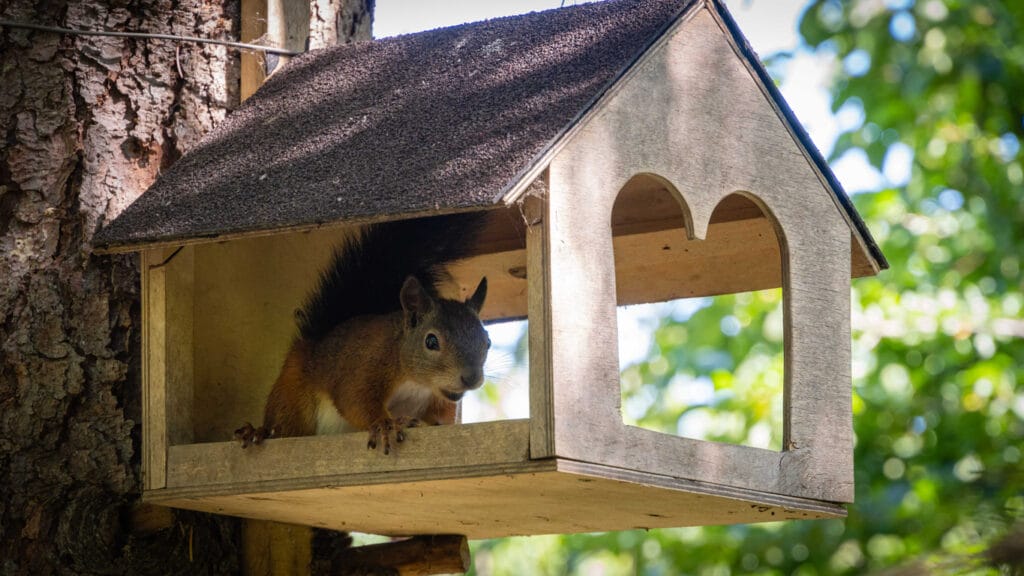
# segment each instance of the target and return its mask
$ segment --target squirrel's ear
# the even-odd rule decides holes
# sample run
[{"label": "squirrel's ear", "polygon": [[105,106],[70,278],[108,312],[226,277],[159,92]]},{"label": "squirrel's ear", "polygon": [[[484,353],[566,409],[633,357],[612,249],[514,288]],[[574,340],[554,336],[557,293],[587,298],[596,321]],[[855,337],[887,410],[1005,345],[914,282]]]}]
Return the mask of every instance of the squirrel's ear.
[{"label": "squirrel's ear", "polygon": [[478,314],[480,313],[486,297],[487,291],[487,281],[486,277],[483,277],[474,293],[465,303]]},{"label": "squirrel's ear", "polygon": [[433,307],[433,301],[420,282],[415,276],[411,275],[406,278],[400,292],[400,303],[405,313],[406,323],[411,327],[415,327],[419,322],[419,318],[424,314],[428,313]]}]

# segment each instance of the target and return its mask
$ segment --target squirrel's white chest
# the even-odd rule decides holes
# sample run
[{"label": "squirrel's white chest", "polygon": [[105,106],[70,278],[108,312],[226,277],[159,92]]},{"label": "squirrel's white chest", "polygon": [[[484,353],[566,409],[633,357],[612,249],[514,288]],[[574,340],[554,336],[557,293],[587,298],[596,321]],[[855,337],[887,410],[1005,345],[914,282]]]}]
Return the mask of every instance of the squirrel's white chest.
[{"label": "squirrel's white chest", "polygon": [[420,418],[429,407],[433,394],[430,389],[411,381],[408,381],[401,384],[397,389],[388,404],[388,408],[393,416],[405,416],[415,418]]},{"label": "squirrel's white chest", "polygon": [[[412,381],[408,381],[399,385],[388,404],[388,411],[395,417],[404,416],[420,419],[429,406],[432,398],[431,390]],[[330,397],[325,394],[318,394],[316,405],[316,435],[331,435],[359,431],[344,419],[334,405]]]}]

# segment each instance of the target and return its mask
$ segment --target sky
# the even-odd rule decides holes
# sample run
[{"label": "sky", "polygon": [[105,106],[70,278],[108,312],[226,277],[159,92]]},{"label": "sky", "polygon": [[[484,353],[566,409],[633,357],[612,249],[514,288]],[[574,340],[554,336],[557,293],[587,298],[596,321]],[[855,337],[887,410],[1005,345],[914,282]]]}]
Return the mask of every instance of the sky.
[{"label": "sky", "polygon": [[[809,0],[726,0],[726,4],[762,61],[781,52],[790,52],[792,57],[780,59],[768,68],[779,83],[780,91],[819,149],[828,157],[839,134],[843,131],[858,127],[865,121],[863,111],[851,106],[833,114],[828,89],[829,77],[842,62],[826,51],[815,53],[801,43],[796,26],[800,15]],[[373,34],[379,38],[503,16],[550,9],[583,2],[562,0],[377,0]],[[492,409],[470,394],[463,403],[464,422],[506,417],[525,417],[529,414],[525,375],[508,372],[514,367],[510,352],[525,328],[521,322],[488,326],[494,346],[486,368],[489,378],[497,377],[503,388],[504,413],[489,413]],[[686,300],[668,303],[620,308],[618,317],[620,366],[644,359],[648,351],[650,336],[660,317],[666,313],[685,318],[701,305],[699,301]],[[910,156],[896,153],[881,174],[869,166],[864,155],[848,154],[831,163],[833,171],[848,193],[877,189],[884,184],[900,185],[909,177]]]}]

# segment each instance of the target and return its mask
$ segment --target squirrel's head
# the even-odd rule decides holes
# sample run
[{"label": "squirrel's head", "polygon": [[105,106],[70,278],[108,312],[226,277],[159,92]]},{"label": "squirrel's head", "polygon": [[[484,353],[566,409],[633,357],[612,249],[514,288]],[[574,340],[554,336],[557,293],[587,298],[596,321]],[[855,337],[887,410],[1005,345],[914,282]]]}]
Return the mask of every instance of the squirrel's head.
[{"label": "squirrel's head", "polygon": [[408,276],[399,294],[404,316],[404,335],[401,354],[403,367],[417,382],[430,388],[438,396],[454,402],[460,400],[466,391],[479,388],[484,381],[483,367],[490,345],[490,339],[479,318],[479,313],[486,298],[487,280],[483,277],[473,295],[463,302],[433,296],[415,276]]}]

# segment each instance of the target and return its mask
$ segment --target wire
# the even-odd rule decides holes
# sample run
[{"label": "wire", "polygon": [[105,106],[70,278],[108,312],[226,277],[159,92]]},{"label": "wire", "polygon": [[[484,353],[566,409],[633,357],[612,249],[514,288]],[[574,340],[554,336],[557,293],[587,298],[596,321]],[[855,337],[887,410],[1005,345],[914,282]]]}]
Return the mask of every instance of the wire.
[{"label": "wire", "polygon": [[296,56],[302,53],[283,49],[253,44],[204,38],[163,34],[136,32],[98,31],[74,29],[17,22],[6,20],[0,20],[0,27],[19,28],[63,34],[93,36],[104,36],[167,40],[221,45],[243,50],[261,51],[272,54],[291,56]]}]

